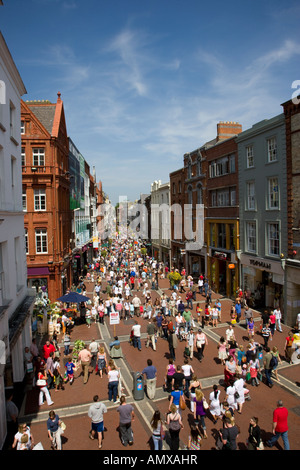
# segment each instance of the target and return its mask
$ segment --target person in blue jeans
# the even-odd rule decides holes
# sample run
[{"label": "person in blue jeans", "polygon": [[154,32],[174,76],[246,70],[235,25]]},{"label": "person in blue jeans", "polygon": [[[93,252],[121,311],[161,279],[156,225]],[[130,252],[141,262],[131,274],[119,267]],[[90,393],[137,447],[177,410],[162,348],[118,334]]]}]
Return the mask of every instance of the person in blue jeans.
[{"label": "person in blue jeans", "polygon": [[283,405],[282,399],[277,402],[277,407],[273,413],[273,423],[272,428],[273,436],[265,443],[269,447],[273,447],[280,437],[282,438],[284,446],[284,450],[290,450],[288,435],[288,410]]},{"label": "person in blue jeans", "polygon": [[118,389],[119,379],[119,372],[113,364],[110,369],[108,373],[108,380],[109,378],[108,387],[109,401],[113,400],[115,403],[117,400]]}]

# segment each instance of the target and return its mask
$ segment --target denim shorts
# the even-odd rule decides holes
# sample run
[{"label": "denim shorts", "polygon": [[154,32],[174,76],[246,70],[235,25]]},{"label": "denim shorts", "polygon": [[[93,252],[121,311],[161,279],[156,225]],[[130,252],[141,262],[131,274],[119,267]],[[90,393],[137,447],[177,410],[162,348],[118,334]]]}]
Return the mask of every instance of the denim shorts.
[{"label": "denim shorts", "polygon": [[103,432],[104,428],[104,425],[103,420],[102,422],[96,423],[92,423],[92,430],[96,432]]}]

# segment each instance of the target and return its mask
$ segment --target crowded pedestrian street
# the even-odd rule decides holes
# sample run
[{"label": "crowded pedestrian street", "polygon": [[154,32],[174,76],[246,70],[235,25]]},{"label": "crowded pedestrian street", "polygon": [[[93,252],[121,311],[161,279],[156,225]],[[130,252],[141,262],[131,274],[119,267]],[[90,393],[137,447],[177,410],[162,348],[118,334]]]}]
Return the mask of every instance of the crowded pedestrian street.
[{"label": "crowded pedestrian street", "polygon": [[[177,271],[146,254],[141,240],[117,236],[111,242],[104,257],[99,254],[66,295],[77,294],[87,298],[84,302],[65,302],[45,297],[41,313],[44,317],[48,305],[55,303],[56,314],[48,312],[46,333],[38,326],[33,346],[28,344],[34,370],[27,373],[25,390],[18,404],[18,424],[27,424],[33,440],[32,445],[47,450],[58,448],[65,450],[130,451],[179,450],[217,450],[226,447],[226,436],[219,431],[230,428],[238,430],[233,442],[237,450],[247,450],[254,417],[259,428],[260,443],[265,450],[299,449],[300,445],[299,424],[300,362],[296,348],[289,352],[286,344],[292,329],[278,322],[265,340],[264,329],[270,322],[263,317],[263,312],[247,307],[239,291],[236,299],[229,299],[212,291],[203,283],[183,271],[179,272],[182,282],[177,285],[170,282],[170,273]],[[278,406],[288,409],[288,442],[280,435],[275,443],[270,442],[273,434],[273,413]],[[53,411],[66,426],[55,444],[48,433],[49,412]],[[92,432],[91,406],[96,402],[103,404],[102,427]],[[130,406],[131,437],[126,441],[122,430],[121,413],[123,405]],[[6,443],[6,449],[11,449],[16,440],[17,430],[12,428]],[[38,385],[41,371],[46,375],[48,396],[41,391],[42,387]],[[177,434],[172,430],[171,421],[174,415],[179,415],[181,426]],[[266,354],[279,358],[275,367],[266,365]],[[155,413],[162,425],[160,430],[152,424]],[[55,377],[51,361],[59,364],[59,374]],[[184,406],[177,401],[177,393],[184,398]],[[298,332],[294,329],[292,334],[296,345]],[[199,400],[203,404],[201,412],[198,408]],[[242,305],[240,315],[237,305]],[[111,379],[113,371],[118,373]]]}]

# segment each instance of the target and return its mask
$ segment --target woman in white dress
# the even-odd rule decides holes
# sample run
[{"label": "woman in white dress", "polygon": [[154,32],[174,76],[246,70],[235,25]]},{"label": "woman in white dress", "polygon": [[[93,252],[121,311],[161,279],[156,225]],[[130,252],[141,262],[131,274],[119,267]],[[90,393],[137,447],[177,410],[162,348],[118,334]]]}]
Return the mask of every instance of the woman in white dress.
[{"label": "woman in white dress", "polygon": [[226,389],[226,400],[229,406],[233,408],[233,409],[237,409],[237,405],[235,395],[236,389],[234,385],[234,380],[232,379],[229,380],[229,385]]},{"label": "woman in white dress", "polygon": [[244,378],[239,378],[235,380],[234,384],[235,392],[237,392],[239,394],[238,398],[236,394],[236,404],[238,413],[240,413],[241,414],[243,406],[243,405],[245,402],[245,395],[248,394],[249,394],[249,390],[244,387],[245,383],[243,379]]},{"label": "woman in white dress", "polygon": [[215,425],[218,419],[221,415],[220,396],[220,390],[218,390],[218,386],[214,384],[213,389],[214,390],[210,393],[209,398],[209,409],[214,419],[214,423]]}]

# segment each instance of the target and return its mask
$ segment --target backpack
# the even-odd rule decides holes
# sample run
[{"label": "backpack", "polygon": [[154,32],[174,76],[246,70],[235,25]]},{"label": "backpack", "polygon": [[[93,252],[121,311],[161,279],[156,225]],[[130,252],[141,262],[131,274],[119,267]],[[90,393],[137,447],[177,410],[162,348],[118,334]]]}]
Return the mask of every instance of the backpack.
[{"label": "backpack", "polygon": [[277,367],[278,363],[278,358],[276,356],[272,355],[272,357],[270,361],[270,368],[273,369],[276,367]]},{"label": "backpack", "polygon": [[170,420],[169,426],[169,430],[178,431],[181,427],[181,426],[178,419],[176,420]]}]

